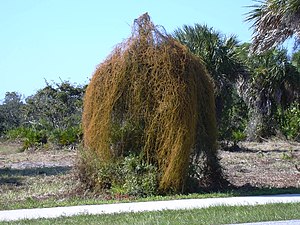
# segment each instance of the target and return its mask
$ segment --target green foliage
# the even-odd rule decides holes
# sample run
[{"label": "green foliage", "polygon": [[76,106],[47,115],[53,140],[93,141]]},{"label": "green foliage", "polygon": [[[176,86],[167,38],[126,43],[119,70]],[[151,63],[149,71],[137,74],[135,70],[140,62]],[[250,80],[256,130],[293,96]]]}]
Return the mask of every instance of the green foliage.
[{"label": "green foliage", "polygon": [[243,44],[239,50],[241,59],[243,60],[248,69],[250,76],[245,82],[244,88],[242,92],[243,97],[249,109],[249,122],[247,128],[247,135],[249,139],[260,139],[260,137],[267,138],[275,134],[278,129],[278,121],[276,121],[275,116],[278,108],[286,108],[294,101],[299,100],[300,86],[300,75],[296,68],[291,63],[288,58],[286,49],[274,49],[267,51],[260,55],[250,54],[250,44]]},{"label": "green foliage", "polygon": [[277,116],[277,121],[279,121],[280,130],[285,136],[287,139],[292,140],[300,141],[300,104],[295,102],[296,103],[291,104],[286,110],[278,109]]},{"label": "green foliage", "polygon": [[254,29],[253,36],[252,50],[259,53],[263,52],[281,44],[289,38],[294,37],[295,39],[295,47],[299,47],[300,41],[299,30],[300,0],[263,0],[261,1],[255,1],[258,3],[251,7],[254,9],[248,13],[247,21],[253,22],[252,28]]},{"label": "green foliage", "polygon": [[292,60],[291,58],[292,65],[296,67],[298,72],[300,72],[300,51],[297,51],[292,54]]},{"label": "green foliage", "polygon": [[86,151],[85,149],[79,148],[79,154],[78,161],[76,164],[77,175],[79,179],[84,187],[84,190],[88,190],[94,192],[100,192],[106,191],[110,189],[113,183],[122,180],[122,174],[119,174],[120,168],[119,170],[120,165],[120,161],[108,162],[104,163],[104,162],[98,160],[96,153],[91,151]]},{"label": "green foliage", "polygon": [[56,144],[63,146],[67,146],[69,145],[79,143],[82,138],[82,130],[80,126],[72,126],[65,129],[64,130],[57,128],[50,132],[49,137],[49,141]]},{"label": "green foliage", "polygon": [[182,29],[178,29],[174,33],[175,38],[179,40],[183,44],[187,46],[189,50],[203,60],[211,76],[213,77],[215,85],[215,98],[217,113],[217,118],[219,133],[219,138],[223,140],[227,139],[231,140],[233,132],[244,130],[244,124],[247,117],[247,113],[245,113],[246,106],[243,104],[242,99],[238,96],[235,85],[237,81],[242,75],[244,67],[236,51],[238,44],[235,36],[230,36],[228,37],[217,31],[204,25],[196,24],[194,27],[185,25]]},{"label": "green foliage", "polygon": [[8,92],[5,94],[5,98],[2,105],[0,105],[0,136],[4,134],[7,130],[13,129],[19,126],[24,122],[23,117],[23,108],[24,104],[22,101],[22,95],[16,92]]},{"label": "green foliage", "polygon": [[232,134],[232,139],[234,143],[234,145],[237,145],[237,143],[245,139],[246,138],[246,134],[244,132],[237,130],[239,131],[233,131]]},{"label": "green foliage", "polygon": [[45,130],[39,130],[29,127],[17,127],[19,128],[12,129],[7,132],[6,136],[7,138],[15,140],[15,139],[20,140],[23,142],[23,146],[22,149],[25,150],[32,147],[38,147],[42,145],[47,143],[47,131]]},{"label": "green foliage", "polygon": [[82,138],[81,120],[82,112],[82,100],[85,90],[85,86],[76,86],[71,84],[67,81],[63,81],[62,83],[50,84],[46,81],[46,87],[40,90],[35,94],[27,98],[24,104],[21,100],[21,95],[14,92],[10,93],[7,93],[4,102],[0,107],[0,134],[5,132],[5,136],[10,139],[18,139],[23,141],[24,149],[41,146],[49,141],[60,146],[69,145],[79,143]]},{"label": "green foliage", "polygon": [[62,83],[50,84],[46,81],[46,87],[38,91],[35,95],[31,96],[26,99],[26,104],[24,108],[24,113],[27,121],[28,121],[32,124],[38,124],[42,126],[48,130],[61,129],[63,130],[73,126],[77,126],[81,124],[82,104],[82,100],[85,89],[85,87],[72,85],[67,81],[63,81]]},{"label": "green foliage", "polygon": [[33,147],[39,147],[49,142],[61,146],[66,146],[74,144],[78,144],[82,138],[82,131],[81,127],[70,127],[64,130],[58,129],[52,130],[48,130],[42,127],[34,126],[21,126],[16,128],[8,130],[6,134],[6,138],[10,140],[18,140],[23,142],[23,150]]},{"label": "green foliage", "polygon": [[222,122],[219,126],[219,137],[224,143],[227,142],[226,146],[223,147],[231,147],[228,145],[233,144],[234,147],[235,146],[241,141],[245,139],[246,137],[245,130],[247,125],[248,119],[248,109],[246,105],[243,100],[239,97],[235,90],[232,92],[232,96],[225,106],[223,112],[222,118]]},{"label": "green foliage", "polygon": [[77,166],[78,176],[84,186],[92,192],[101,193],[106,192],[115,195],[129,195],[139,197],[151,196],[152,195],[157,194],[158,181],[157,176],[157,168],[154,166],[142,160],[141,156],[136,156],[132,154],[122,159],[118,159],[108,162],[99,161],[99,160],[96,154],[90,151],[82,150],[80,153],[80,160]]},{"label": "green foliage", "polygon": [[131,155],[124,158],[122,170],[125,176],[125,181],[123,185],[125,192],[131,195],[140,196],[149,196],[157,194],[158,182],[157,172],[157,168],[154,166],[145,162],[139,157],[133,156],[135,155]]}]

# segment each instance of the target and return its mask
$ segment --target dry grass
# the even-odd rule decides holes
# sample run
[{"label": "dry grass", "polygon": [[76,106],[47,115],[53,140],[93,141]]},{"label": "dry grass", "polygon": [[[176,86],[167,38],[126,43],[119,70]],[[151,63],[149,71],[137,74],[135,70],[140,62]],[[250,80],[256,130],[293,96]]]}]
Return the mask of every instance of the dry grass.
[{"label": "dry grass", "polygon": [[[6,155],[9,155],[15,153],[20,152],[21,146],[22,145],[18,143],[14,143],[2,141],[0,139],[0,149],[1,155],[2,157]],[[6,158],[1,158],[1,160],[3,160]]]},{"label": "dry grass", "polygon": [[221,159],[221,163],[229,180],[233,185],[241,187],[242,186],[246,186],[262,188],[287,188],[289,187],[300,188],[300,172],[296,169],[296,165],[300,165],[300,143],[279,141],[268,141],[263,143],[251,142],[242,142],[240,151],[234,152],[223,151],[220,155]]},{"label": "dry grass", "polygon": [[76,180],[72,179],[73,175],[71,171],[76,157],[76,151],[57,150],[43,151],[32,151],[20,152],[22,146],[16,143],[0,143],[0,207],[4,208],[8,205],[29,200],[32,199],[37,201],[52,198],[56,198],[56,199],[69,193],[76,184]]},{"label": "dry grass", "polygon": [[[85,195],[78,195],[76,188],[78,187],[78,182],[75,178],[72,168],[76,160],[77,151],[54,151],[18,152],[19,148],[17,144],[0,143],[0,208],[5,209],[12,205],[21,204],[16,208],[24,206],[29,207],[27,202],[34,201],[39,203],[50,201],[47,206],[53,206],[59,203],[72,204],[87,204],[82,201],[88,197]],[[273,142],[255,143],[241,143],[242,150],[237,152],[220,151],[221,163],[228,178],[230,182],[245,191],[255,189],[267,189],[271,192],[264,192],[271,194],[273,190],[283,191],[287,188],[292,188],[296,191],[300,192],[300,173],[295,167],[296,164],[300,165],[300,143],[291,143],[279,141],[271,141]],[[115,198],[112,196],[93,196],[91,199],[105,200]],[[75,197],[81,200],[77,203],[71,203],[67,201]]]}]

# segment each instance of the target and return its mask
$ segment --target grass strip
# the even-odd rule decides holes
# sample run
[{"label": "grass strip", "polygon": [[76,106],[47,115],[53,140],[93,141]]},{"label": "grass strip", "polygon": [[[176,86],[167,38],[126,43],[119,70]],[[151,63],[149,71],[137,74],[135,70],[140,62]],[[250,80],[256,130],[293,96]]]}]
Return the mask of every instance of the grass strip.
[{"label": "grass strip", "polygon": [[112,199],[107,199],[99,197],[71,197],[61,198],[51,197],[44,199],[29,197],[24,200],[20,200],[17,195],[15,197],[11,197],[11,200],[0,198],[0,210],[26,209],[37,208],[61,207],[66,206],[89,205],[105,204],[120,203],[132,202],[151,201],[163,201],[167,200],[190,199],[219,198],[229,197],[244,196],[251,196],[283,194],[299,194],[299,188],[287,188],[285,189],[267,189],[247,190],[243,191],[239,190],[234,190],[222,192],[208,193],[199,193],[184,195],[155,196],[151,196],[146,198],[129,198],[127,199],[115,197],[115,199],[112,195]]},{"label": "grass strip", "polygon": [[[284,204],[280,203],[278,204],[273,204],[253,206],[221,206],[189,210],[170,210],[155,212],[133,213],[127,213],[107,215],[82,215],[70,217],[63,217],[52,219],[24,220],[8,223],[11,224],[77,224],[140,224],[202,224],[218,224],[241,223],[251,222],[268,221],[291,220],[300,219],[300,203],[290,203]],[[3,224],[9,224],[4,222]]]}]

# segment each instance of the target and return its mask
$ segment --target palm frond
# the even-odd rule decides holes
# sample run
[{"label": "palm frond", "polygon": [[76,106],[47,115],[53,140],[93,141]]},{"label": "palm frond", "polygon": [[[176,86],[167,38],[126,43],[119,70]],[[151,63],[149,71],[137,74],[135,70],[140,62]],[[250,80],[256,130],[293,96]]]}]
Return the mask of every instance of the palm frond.
[{"label": "palm frond", "polygon": [[300,0],[266,0],[264,1],[259,1],[260,4],[257,4],[250,7],[254,8],[247,14],[246,21],[253,22],[252,27],[253,28],[252,51],[259,53],[272,48],[281,44],[286,40],[291,37],[295,37],[297,46],[300,35]]}]

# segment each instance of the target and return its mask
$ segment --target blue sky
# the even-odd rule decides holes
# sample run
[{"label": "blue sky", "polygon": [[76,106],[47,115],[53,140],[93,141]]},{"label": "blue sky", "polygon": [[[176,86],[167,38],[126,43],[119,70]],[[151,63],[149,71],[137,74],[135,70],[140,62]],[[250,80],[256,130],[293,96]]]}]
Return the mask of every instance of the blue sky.
[{"label": "blue sky", "polygon": [[111,0],[107,1],[93,0],[0,0],[0,27],[1,31],[0,40],[0,100],[4,98],[6,91],[16,91],[27,97],[46,85],[44,80],[57,82],[61,80],[70,80],[71,83],[84,84],[88,82],[96,68],[110,53],[115,45],[129,37],[133,20],[147,11],[155,24],[164,26],[167,32],[171,33],[184,25],[205,24],[227,35],[236,34],[240,42],[249,42],[251,38],[250,24],[244,22],[245,15],[250,9],[244,6],[254,5],[252,0],[232,0],[228,1],[222,0],[164,0],[132,0],[124,1]]}]

